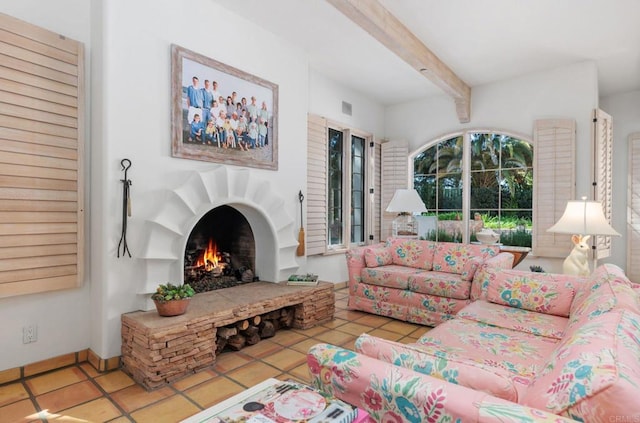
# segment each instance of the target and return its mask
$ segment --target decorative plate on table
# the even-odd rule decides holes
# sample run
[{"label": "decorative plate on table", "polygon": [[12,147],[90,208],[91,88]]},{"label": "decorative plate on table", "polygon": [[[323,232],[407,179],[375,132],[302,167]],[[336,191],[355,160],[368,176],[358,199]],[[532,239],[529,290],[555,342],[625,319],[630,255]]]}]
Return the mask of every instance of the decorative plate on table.
[{"label": "decorative plate on table", "polygon": [[292,390],[285,393],[275,401],[274,407],[277,414],[285,418],[292,420],[298,420],[309,419],[319,414],[325,409],[326,403],[325,399],[319,393],[304,389],[300,390]]}]

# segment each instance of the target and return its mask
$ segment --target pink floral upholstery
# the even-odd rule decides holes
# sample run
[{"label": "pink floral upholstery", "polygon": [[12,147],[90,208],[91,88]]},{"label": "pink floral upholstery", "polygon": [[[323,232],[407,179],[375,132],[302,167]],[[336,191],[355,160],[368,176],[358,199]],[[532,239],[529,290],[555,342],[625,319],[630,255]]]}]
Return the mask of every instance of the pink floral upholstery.
[{"label": "pink floral upholstery", "polygon": [[465,269],[465,265],[471,258],[478,257],[484,259],[495,256],[499,253],[499,247],[494,246],[441,242],[436,245],[433,262],[433,270],[450,273],[462,274]]},{"label": "pink floral upholstery", "polygon": [[365,262],[367,267],[372,268],[376,267],[381,266],[389,265],[393,263],[393,259],[391,253],[391,249],[384,245],[379,245],[365,248],[364,253]]},{"label": "pink floral upholstery", "polygon": [[428,270],[432,270],[432,266],[434,251],[434,243],[430,241],[405,239],[397,239],[391,238],[386,242],[386,247],[390,249],[393,264]]},{"label": "pink floral upholstery", "polygon": [[[347,251],[346,257],[349,274],[349,307],[354,310],[360,310],[426,325],[435,325],[453,318],[458,311],[468,304],[476,274],[486,266],[510,267],[513,261],[512,254],[500,253],[498,247],[449,243],[437,243],[429,241],[397,238],[389,238],[386,242],[373,245],[353,248]],[[433,264],[436,259],[436,253],[451,256],[438,258],[439,261],[452,263],[443,271],[433,269]]]},{"label": "pink floral upholstery", "polygon": [[[535,274],[514,276],[513,272],[503,275],[485,263],[479,271],[481,283],[476,294],[484,297],[461,309],[460,305],[472,300],[454,299],[407,291],[391,300],[401,305],[403,317],[408,320],[417,315],[432,320],[436,309],[426,314],[426,308],[438,304],[439,310],[448,309],[452,313],[443,317],[443,322],[425,334],[414,344],[405,345],[364,335],[357,339],[355,352],[323,344],[313,346],[307,357],[313,381],[322,389],[366,409],[377,421],[444,422],[506,422],[563,421],[564,417],[586,422],[630,422],[640,419],[640,302],[638,285],[630,282],[619,267],[608,264],[599,267],[589,278]],[[552,300],[540,303],[518,294],[518,306],[526,305],[543,312],[501,304],[495,298],[512,287],[515,279],[541,290],[546,286]],[[372,301],[387,305],[376,292]],[[559,299],[563,295],[573,298],[569,307],[567,298]],[[444,303],[430,302],[437,297]],[[563,316],[568,306],[569,317]]]},{"label": "pink floral upholstery", "polygon": [[419,272],[410,274],[407,278],[407,285],[408,289],[414,292],[429,294],[445,297],[459,299],[468,299],[470,294],[471,282],[458,276],[454,277],[449,273],[432,271],[428,272]]},{"label": "pink floral upholstery", "polygon": [[495,278],[489,286],[487,292],[487,299],[491,302],[532,311],[568,317],[572,301],[575,295],[575,288],[571,278],[564,275],[542,273],[538,274],[514,270],[504,270],[496,274]]},{"label": "pink floral upholstery", "polygon": [[567,318],[558,316],[534,312],[522,309],[507,307],[481,300],[477,300],[458,313],[456,317],[458,317],[508,329],[556,339],[561,339],[564,335],[568,320]]},{"label": "pink floral upholstery", "polygon": [[536,377],[524,396],[522,403],[537,408],[587,422],[609,422],[613,416],[626,419],[618,421],[631,421],[640,418],[640,402],[638,398],[640,391],[640,368],[638,361],[640,354],[640,316],[626,310],[617,310],[596,317],[588,323],[578,328],[572,335],[565,338],[548,359],[545,367]]},{"label": "pink floral upholstery", "polygon": [[370,357],[410,369],[420,373],[430,375],[451,382],[489,393],[497,397],[517,402],[518,395],[510,373],[505,369],[498,369],[494,366],[486,365],[482,359],[467,356],[464,350],[458,350],[441,345],[439,347],[415,345],[411,344],[407,345],[363,334],[356,341],[356,351]]}]

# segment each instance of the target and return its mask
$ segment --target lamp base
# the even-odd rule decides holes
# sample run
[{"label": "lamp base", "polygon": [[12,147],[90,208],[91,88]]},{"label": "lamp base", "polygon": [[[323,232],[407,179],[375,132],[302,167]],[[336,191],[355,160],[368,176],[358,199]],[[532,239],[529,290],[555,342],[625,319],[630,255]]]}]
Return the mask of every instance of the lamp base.
[{"label": "lamp base", "polygon": [[412,214],[408,213],[401,213],[392,221],[392,236],[397,237],[418,238],[418,222]]}]

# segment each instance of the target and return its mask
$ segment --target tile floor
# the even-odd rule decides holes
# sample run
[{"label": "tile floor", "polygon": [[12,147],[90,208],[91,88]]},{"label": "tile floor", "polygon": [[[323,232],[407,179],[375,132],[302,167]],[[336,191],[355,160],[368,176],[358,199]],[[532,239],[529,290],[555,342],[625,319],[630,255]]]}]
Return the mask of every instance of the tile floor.
[{"label": "tile floor", "polygon": [[309,347],[321,341],[352,348],[357,336],[365,332],[387,339],[402,342],[413,342],[429,329],[426,327],[346,309],[346,289],[336,290],[336,311],[334,321],[306,330],[281,330],[273,337],[238,352],[223,352],[214,366],[175,382],[169,386],[149,392],[137,384],[120,369],[100,374],[87,362],[63,368],[0,386],[0,422],[74,422],[110,422],[114,423],[135,422],[177,422],[270,377],[308,381],[306,354]]}]

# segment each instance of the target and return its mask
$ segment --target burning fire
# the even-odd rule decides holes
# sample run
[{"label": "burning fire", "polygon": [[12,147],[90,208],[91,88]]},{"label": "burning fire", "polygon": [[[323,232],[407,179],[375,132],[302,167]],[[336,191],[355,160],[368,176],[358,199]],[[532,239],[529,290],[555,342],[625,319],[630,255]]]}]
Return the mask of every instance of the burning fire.
[{"label": "burning fire", "polygon": [[211,271],[219,267],[219,258],[216,244],[214,244],[213,240],[209,238],[208,246],[203,253],[201,257],[198,258],[195,264],[196,267],[204,267],[206,271]]}]

